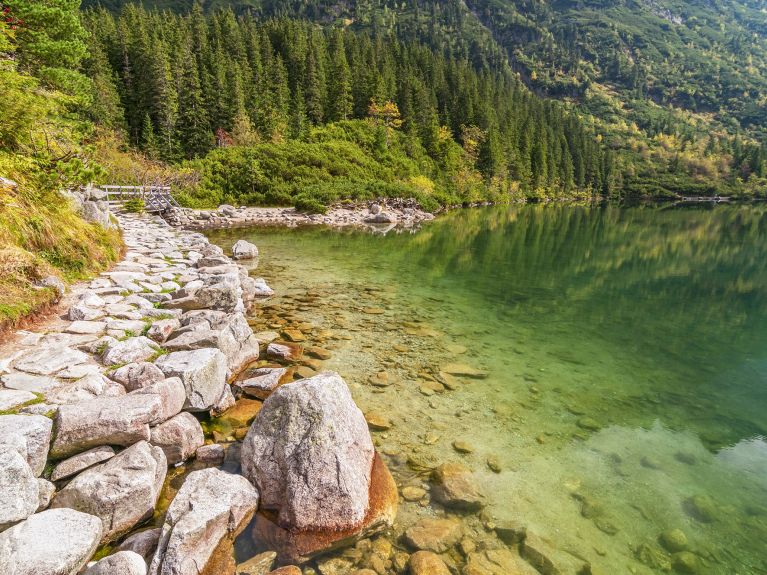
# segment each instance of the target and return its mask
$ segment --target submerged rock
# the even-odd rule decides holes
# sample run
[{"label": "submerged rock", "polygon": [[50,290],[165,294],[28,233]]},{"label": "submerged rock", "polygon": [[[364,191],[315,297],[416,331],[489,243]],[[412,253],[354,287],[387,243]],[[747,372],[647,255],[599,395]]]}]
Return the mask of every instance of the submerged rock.
[{"label": "submerged rock", "polygon": [[570,554],[563,550],[556,547],[548,541],[534,534],[528,532],[521,547],[523,557],[541,573],[546,574],[568,573],[577,574],[591,571],[585,571],[590,567],[585,561]]},{"label": "submerged rock", "polygon": [[167,471],[167,461],[162,449],[141,441],[102,464],[85,471],[73,479],[54,499],[52,506],[56,508],[66,507],[86,512],[101,518],[105,527],[102,537],[102,542],[109,542],[124,534],[141,521],[151,516],[162,488]]},{"label": "submerged rock", "polygon": [[231,542],[250,520],[258,506],[258,493],[245,478],[211,468],[190,473],[167,511],[158,545],[149,569],[150,575],[198,575],[203,572],[216,551],[221,546]]},{"label": "submerged rock", "polygon": [[576,572],[566,571],[538,571],[518,555],[505,548],[501,548],[469,553],[462,575],[537,575],[541,573],[569,575],[576,575]]},{"label": "submerged rock", "polygon": [[466,511],[475,511],[481,509],[485,504],[483,495],[476,485],[473,475],[470,470],[460,464],[448,463],[440,466],[433,471],[432,478],[434,482],[433,494],[435,499],[446,507]]},{"label": "submerged rock", "polygon": [[462,528],[461,524],[457,519],[449,518],[426,518],[419,521],[407,529],[404,536],[405,542],[413,548],[417,550],[421,550],[430,551],[436,553],[443,553],[447,551],[460,540],[462,533]]},{"label": "submerged rock", "polygon": [[50,509],[31,516],[24,521],[0,533],[0,573],[18,575],[76,575],[95,551],[101,538],[102,530],[102,521],[97,517],[71,509]]},{"label": "submerged rock", "polygon": [[409,561],[409,567],[411,575],[450,575],[451,573],[449,569],[438,555],[429,551],[419,551],[410,556]]}]

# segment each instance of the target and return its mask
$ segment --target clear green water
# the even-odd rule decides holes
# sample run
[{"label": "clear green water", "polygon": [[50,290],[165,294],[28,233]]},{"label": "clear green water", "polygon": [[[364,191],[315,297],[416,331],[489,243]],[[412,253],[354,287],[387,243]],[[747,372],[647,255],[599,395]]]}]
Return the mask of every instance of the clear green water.
[{"label": "clear green water", "polygon": [[[379,234],[316,228],[226,230],[211,233],[211,239],[226,247],[241,237],[254,241],[262,252],[257,271],[279,292],[269,306],[256,312],[254,324],[265,329],[279,317],[306,323],[307,338],[334,351],[322,367],[339,371],[347,379],[361,408],[389,416],[394,427],[374,437],[401,485],[421,483],[406,470],[408,458],[430,465],[459,460],[474,470],[496,520],[515,519],[593,564],[595,573],[662,573],[670,560],[656,543],[661,532],[677,528],[685,532],[701,573],[744,574],[767,572],[767,210],[752,205],[709,209],[527,206],[454,212],[414,232]],[[448,362],[460,362],[488,370],[487,380],[465,380],[456,390],[423,395],[423,372],[435,373]],[[369,385],[369,376],[385,369],[396,383],[383,389]],[[423,512],[418,504],[404,504],[402,523]],[[474,453],[460,455],[451,447],[455,439],[471,443]],[[492,455],[502,464],[502,473],[493,473],[485,463]],[[648,545],[659,558],[652,562],[636,549]]]}]

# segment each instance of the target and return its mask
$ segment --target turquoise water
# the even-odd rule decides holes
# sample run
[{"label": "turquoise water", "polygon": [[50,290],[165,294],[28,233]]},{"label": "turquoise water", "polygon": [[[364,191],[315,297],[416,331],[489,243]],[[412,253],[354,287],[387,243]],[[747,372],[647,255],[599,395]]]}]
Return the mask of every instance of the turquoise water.
[{"label": "turquoise water", "polygon": [[[301,325],[309,340],[334,351],[323,367],[344,374],[364,412],[374,411],[391,419],[392,429],[374,436],[401,486],[420,483],[407,473],[409,459],[430,466],[457,460],[474,469],[496,521],[517,520],[564,549],[590,561],[597,573],[662,573],[678,559],[657,543],[662,531],[682,529],[697,572],[731,574],[767,573],[767,314],[767,210],[752,206],[706,208],[526,206],[452,212],[415,232],[374,233],[317,228],[228,230],[210,233],[213,240],[225,246],[242,237],[256,242],[262,254],[257,270],[279,294],[254,314],[254,326],[263,330],[288,323]],[[462,379],[456,390],[428,390],[430,378],[452,361],[488,371],[487,379]],[[370,385],[370,376],[385,370],[395,385],[381,388]],[[417,504],[404,504],[402,523],[423,512]],[[457,439],[471,444],[472,453],[458,454],[451,445]],[[503,470],[495,474],[485,463],[492,456]]]}]

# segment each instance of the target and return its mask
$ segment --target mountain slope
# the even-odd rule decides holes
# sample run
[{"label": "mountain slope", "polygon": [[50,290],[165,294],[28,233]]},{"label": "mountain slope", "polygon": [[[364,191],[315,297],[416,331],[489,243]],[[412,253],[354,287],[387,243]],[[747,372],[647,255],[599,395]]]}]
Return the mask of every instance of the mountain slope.
[{"label": "mountain slope", "polygon": [[[327,0],[206,0],[203,5],[212,10],[226,5],[261,18],[300,17],[325,24],[397,36],[401,41],[423,43],[452,56],[467,57],[477,66],[500,70],[510,66],[536,94],[561,99],[599,132],[608,147],[618,152],[628,194],[643,195],[671,192],[689,194],[710,192],[712,182],[724,193],[759,193],[764,187],[767,127],[767,11],[756,0],[694,1],[668,0],[466,0],[350,1]],[[143,3],[185,12],[193,2],[181,0],[150,0]],[[117,10],[126,0],[88,0]]]}]

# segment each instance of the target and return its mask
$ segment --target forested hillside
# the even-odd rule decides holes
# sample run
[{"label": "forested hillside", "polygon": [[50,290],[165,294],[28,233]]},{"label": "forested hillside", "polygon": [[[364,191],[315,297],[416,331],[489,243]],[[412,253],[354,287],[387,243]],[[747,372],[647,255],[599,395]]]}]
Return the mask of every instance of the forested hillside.
[{"label": "forested hillside", "polygon": [[[608,195],[617,184],[610,153],[603,150],[595,133],[557,103],[534,96],[507,68],[476,65],[464,58],[447,56],[416,42],[403,43],[391,35],[373,35],[341,28],[323,28],[310,22],[284,19],[259,22],[247,16],[237,18],[230,9],[205,16],[197,5],[187,16],[149,11],[131,4],[117,17],[104,9],[85,13],[85,25],[91,32],[90,58],[86,70],[100,88],[93,111],[94,121],[126,130],[130,142],[153,157],[170,163],[187,159],[204,177],[201,187],[190,196],[202,202],[224,189],[216,198],[242,202],[291,203],[302,193],[325,203],[339,198],[382,195],[414,195],[427,201],[431,207],[519,195],[554,196],[580,193]],[[225,148],[207,157],[213,148]]]},{"label": "forested hillside", "polygon": [[[328,25],[393,35],[406,43],[419,42],[447,55],[468,59],[476,67],[500,70],[508,63],[536,94],[558,99],[572,106],[602,136],[605,145],[619,154],[622,192],[637,195],[714,193],[763,193],[765,188],[765,106],[767,95],[767,20],[764,7],[752,0],[727,0],[723,2],[664,0],[559,0],[547,3],[541,0],[449,0],[441,3],[431,0],[342,2],[337,0],[207,0],[202,4],[211,11],[226,5],[261,18],[295,16]],[[156,0],[144,3],[186,12],[193,2],[180,0]],[[123,0],[87,0],[118,10]]]}]

